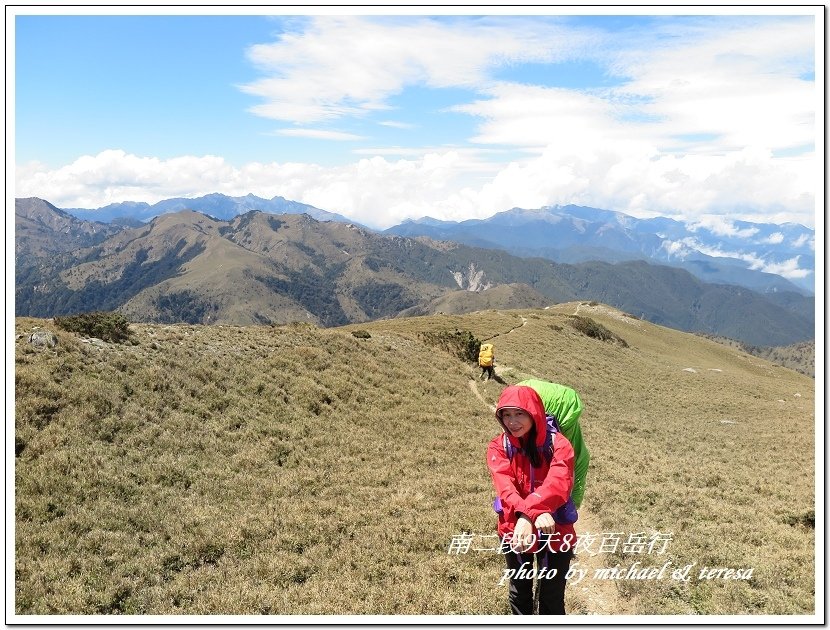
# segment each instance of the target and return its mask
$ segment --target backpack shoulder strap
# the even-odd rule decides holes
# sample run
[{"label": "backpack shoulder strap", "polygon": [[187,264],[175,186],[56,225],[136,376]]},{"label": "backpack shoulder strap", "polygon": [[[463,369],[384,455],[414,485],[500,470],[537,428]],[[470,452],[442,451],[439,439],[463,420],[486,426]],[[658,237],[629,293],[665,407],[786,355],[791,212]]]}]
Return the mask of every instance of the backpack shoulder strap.
[{"label": "backpack shoulder strap", "polygon": [[548,462],[552,461],[554,441],[556,435],[559,431],[558,421],[555,415],[546,415],[547,427],[547,433],[545,442],[543,448],[543,452]]},{"label": "backpack shoulder strap", "polygon": [[503,435],[503,443],[504,449],[509,461],[513,461],[512,460],[515,450],[515,448],[508,438],[506,431]]}]

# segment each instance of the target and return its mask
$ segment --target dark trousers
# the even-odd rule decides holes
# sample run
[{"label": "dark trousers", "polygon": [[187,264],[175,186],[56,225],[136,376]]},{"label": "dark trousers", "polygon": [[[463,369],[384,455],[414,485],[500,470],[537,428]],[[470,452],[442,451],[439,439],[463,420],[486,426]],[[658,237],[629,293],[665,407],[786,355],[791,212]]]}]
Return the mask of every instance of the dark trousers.
[{"label": "dark trousers", "polygon": [[[540,615],[565,615],[564,596],[566,582],[565,578],[573,555],[572,551],[555,553],[546,548],[534,554],[530,553],[522,554],[512,552],[505,554],[507,567],[514,570],[509,585],[509,603],[513,614],[520,615],[534,614],[534,576],[539,575],[543,567],[547,567],[541,579],[536,580],[537,584]],[[554,568],[556,572],[554,577],[548,578]],[[520,570],[524,563],[524,572]],[[537,561],[534,568],[534,557]],[[530,572],[535,568],[535,573]]]}]

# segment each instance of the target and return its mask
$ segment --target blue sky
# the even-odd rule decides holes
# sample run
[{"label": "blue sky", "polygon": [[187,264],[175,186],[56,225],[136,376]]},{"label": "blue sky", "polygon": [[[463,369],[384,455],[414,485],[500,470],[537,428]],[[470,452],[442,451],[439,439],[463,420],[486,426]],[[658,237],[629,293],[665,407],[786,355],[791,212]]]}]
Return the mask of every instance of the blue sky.
[{"label": "blue sky", "polygon": [[120,201],[155,201],[208,194],[280,196],[340,213],[378,229],[421,216],[453,220],[482,218],[510,208],[576,203],[643,216],[663,215],[690,221],[792,221],[815,227],[823,180],[819,128],[823,111],[823,86],[816,83],[816,50],[824,47],[820,8],[814,8],[755,15],[669,15],[554,15],[498,15],[362,15],[343,6],[333,15],[50,15],[18,7],[14,16],[14,39],[8,42],[7,107],[13,108],[14,197],[39,196],[62,208],[93,208]]}]

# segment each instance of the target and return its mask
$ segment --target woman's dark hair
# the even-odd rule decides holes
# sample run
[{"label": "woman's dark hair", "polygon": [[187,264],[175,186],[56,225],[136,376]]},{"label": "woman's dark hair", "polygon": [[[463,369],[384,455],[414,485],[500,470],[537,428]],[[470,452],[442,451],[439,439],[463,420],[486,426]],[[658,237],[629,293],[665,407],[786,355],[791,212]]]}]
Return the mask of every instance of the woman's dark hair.
[{"label": "woman's dark hair", "polygon": [[542,459],[536,444],[536,439],[537,433],[535,421],[534,422],[530,429],[523,439],[523,450],[534,468],[537,468],[541,467]]}]

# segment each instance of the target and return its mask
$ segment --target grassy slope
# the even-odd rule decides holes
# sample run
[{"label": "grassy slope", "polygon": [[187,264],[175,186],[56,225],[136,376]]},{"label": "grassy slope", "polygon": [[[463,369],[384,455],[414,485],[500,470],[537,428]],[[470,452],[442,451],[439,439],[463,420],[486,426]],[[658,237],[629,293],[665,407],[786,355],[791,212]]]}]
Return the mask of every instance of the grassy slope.
[{"label": "grassy slope", "polygon": [[706,335],[702,335],[713,340],[741,350],[753,355],[794,370],[811,377],[815,377],[815,340],[785,346],[765,347],[752,346],[729,338]]},{"label": "grassy slope", "polygon": [[[35,350],[22,337],[16,341],[16,613],[258,614],[497,614],[506,612],[501,557],[491,552],[447,553],[452,539],[464,530],[479,535],[493,534],[492,491],[483,452],[497,428],[490,411],[468,387],[479,369],[422,344],[418,332],[467,328],[481,339],[494,337],[499,368],[507,383],[534,375],[574,386],[584,399],[583,431],[593,454],[584,506],[607,532],[672,532],[666,556],[607,554],[606,565],[699,563],[717,567],[754,568],[753,580],[724,582],[620,581],[621,594],[637,600],[640,613],[813,613],[814,531],[804,524],[814,506],[814,384],[811,379],[705,339],[657,327],[603,308],[572,303],[545,310],[509,311],[390,320],[326,331],[304,326],[264,327],[135,325],[137,345],[94,347],[60,331],[57,351]],[[577,309],[626,339],[629,349],[588,338],[569,327],[567,315]],[[484,400],[494,402],[502,387],[493,381],[476,385]],[[48,322],[18,318],[18,335]],[[371,339],[357,339],[349,333],[358,328],[369,330]]]}]

